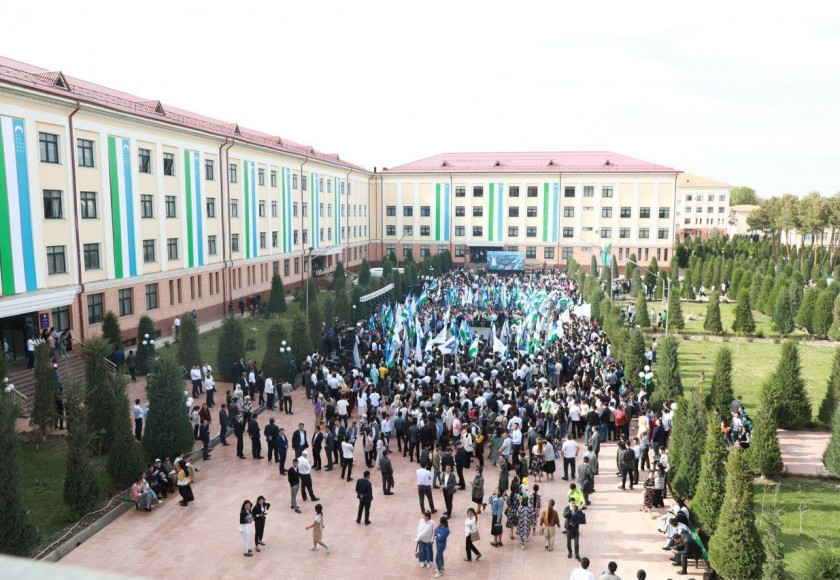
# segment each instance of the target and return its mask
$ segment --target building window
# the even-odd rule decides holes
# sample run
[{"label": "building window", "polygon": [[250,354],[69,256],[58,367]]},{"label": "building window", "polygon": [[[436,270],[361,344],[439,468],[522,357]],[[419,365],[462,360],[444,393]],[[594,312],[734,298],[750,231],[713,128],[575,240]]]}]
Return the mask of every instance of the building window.
[{"label": "building window", "polygon": [[571,247],[564,247],[563,249],[562,247],[561,255],[564,260],[569,260],[573,255],[573,248]]},{"label": "building window", "polygon": [[155,244],[155,240],[143,240],[143,251],[144,263],[154,263],[156,260]]},{"label": "building window", "polygon": [[534,198],[538,197],[538,187],[536,186],[528,186],[527,189],[527,197]]},{"label": "building window", "polygon": [[612,207],[603,207],[602,210],[602,218],[612,218]]},{"label": "building window", "polygon": [[144,194],[140,196],[140,218],[150,219],[155,217],[155,196],[151,195]]},{"label": "building window", "polygon": [[94,324],[101,323],[103,319],[103,295],[102,293],[87,295],[88,320],[89,324]]},{"label": "building window", "polygon": [[719,208],[718,206],[718,213],[725,213],[725,208],[724,206],[720,206]]},{"label": "building window", "polygon": [[553,260],[555,256],[555,248],[553,247],[544,247],[544,259],[551,259]]},{"label": "building window", "polygon": [[178,238],[168,238],[167,243],[167,250],[168,260],[172,261],[179,259],[178,244]]},{"label": "building window", "polygon": [[473,217],[483,217],[483,206],[474,206],[472,209],[472,213]]},{"label": "building window", "polygon": [[574,198],[575,196],[575,189],[577,189],[573,186],[567,186],[565,187],[564,188],[564,197],[567,198]]},{"label": "building window", "polygon": [[267,240],[266,237],[266,233],[264,232],[260,232],[259,237],[259,245],[260,249],[266,249]]},{"label": "building window", "polygon": [[206,213],[208,218],[216,218],[215,205],[215,197],[208,197],[206,200]]},{"label": "building window", "polygon": [[132,291],[131,287],[126,289],[120,289],[118,293],[119,313],[120,316],[128,316],[133,314],[132,295]]},{"label": "building window", "polygon": [[413,235],[413,226],[409,225],[405,225],[403,226],[402,235],[404,236],[408,236]]},{"label": "building window", "polygon": [[396,236],[396,225],[386,225],[386,235],[389,236]]},{"label": "building window", "polygon": [[298,176],[295,174],[293,174],[292,177],[292,185],[293,189],[298,189]]},{"label": "building window", "polygon": [[148,284],[145,286],[146,308],[148,310],[158,309],[158,286],[157,282],[152,284]]},{"label": "building window", "polygon": [[594,197],[594,186],[584,186],[583,190],[583,197]]},{"label": "building window", "polygon": [[40,132],[39,134],[40,152],[40,162],[58,164],[59,162],[59,137],[55,134]]},{"label": "building window", "polygon": [[230,202],[231,217],[233,218],[237,218],[239,217],[238,206],[238,200],[234,199],[233,198]]},{"label": "building window", "polygon": [[289,259],[285,259],[283,265],[283,275],[287,277],[290,275],[290,261]]},{"label": "building window", "polygon": [[62,191],[58,190],[43,190],[44,208],[44,219],[63,219],[63,206]]},{"label": "building window", "polygon": [[48,275],[61,274],[66,274],[66,263],[65,246],[47,246],[46,250],[47,252]]},{"label": "building window", "polygon": [[537,217],[537,207],[535,206],[528,206],[527,209],[527,217]]},{"label": "building window", "polygon": [[638,233],[638,238],[641,239],[649,239],[649,228],[639,228]]},{"label": "building window", "polygon": [[659,218],[669,218],[670,216],[670,208],[666,207],[662,208],[659,208]]},{"label": "building window", "polygon": [[603,238],[610,238],[612,237],[611,228],[607,227],[602,227],[600,231],[600,237]]},{"label": "building window", "polygon": [[403,211],[404,209],[403,213],[404,217],[409,217],[413,216],[413,207],[411,206],[404,206]]},{"label": "building window", "polygon": [[465,187],[463,186],[459,186],[455,187],[455,197],[465,197]]},{"label": "building window", "polygon": [[307,245],[309,241],[309,237],[308,230],[304,229],[302,233],[302,243],[305,247]]},{"label": "building window", "polygon": [[177,201],[175,196],[165,196],[165,209],[167,218],[177,218]]},{"label": "building window", "polygon": [[214,165],[214,160],[207,159],[205,162],[205,179],[209,181],[213,181],[215,176]]},{"label": "building window", "polygon": [[667,228],[661,228],[659,229],[658,230],[658,239],[668,239],[668,235],[669,231]]},{"label": "building window", "polygon": [[420,248],[420,256],[422,257],[431,256],[430,247],[427,245],[421,245]]},{"label": "building window", "polygon": [[569,218],[573,218],[574,216],[574,207],[564,207],[563,209],[564,213],[564,217]]},{"label": "building window", "polygon": [[138,149],[138,169],[139,173],[143,173],[148,174],[152,173],[151,162],[151,150],[142,148]]},{"label": "building window", "polygon": [[99,244],[93,243],[88,244],[83,244],[83,250],[84,264],[85,270],[89,270],[100,269],[100,259]]},{"label": "building window", "polygon": [[308,203],[304,202],[302,202],[302,217],[308,217]]},{"label": "building window", "polygon": [[[696,213],[701,214],[699,213],[703,213],[703,207],[697,207],[696,209]],[[689,208],[686,209],[689,210],[691,209]],[[689,213],[688,211],[686,212]]]},{"label": "building window", "polygon": [[465,206],[456,206],[455,209],[455,216],[458,217],[464,217],[465,215]]},{"label": "building window", "polygon": [[164,175],[167,176],[175,176],[175,159],[174,154],[170,153],[163,153]]},{"label": "building window", "polygon": [[276,249],[279,245],[278,231],[273,231],[272,234],[272,247]]},{"label": "building window", "polygon": [[714,208],[712,207],[707,207],[707,213],[711,213],[710,214],[714,212]]},{"label": "building window", "polygon": [[465,246],[463,245],[456,245],[455,248],[455,257],[464,257],[465,255]]},{"label": "building window", "polygon": [[323,178],[319,178],[318,187],[319,185],[319,191],[323,191],[324,189],[324,183]]},{"label": "building window", "polygon": [[237,183],[238,173],[238,168],[237,164],[229,164],[229,183]]},{"label": "building window", "polygon": [[518,237],[518,227],[514,226],[510,226],[509,228],[508,226],[508,236],[511,237]]},{"label": "building window", "polygon": [[519,207],[517,206],[510,206],[509,209],[509,217],[519,217]]},{"label": "building window", "polygon": [[94,168],[94,143],[92,140],[82,139],[77,139],[77,160],[79,167],[85,167]]},{"label": "building window", "polygon": [[602,190],[602,197],[605,198],[612,198],[613,196],[613,188],[611,187],[603,187]]},{"label": "building window", "polygon": [[[301,176],[301,181],[302,191],[306,191],[307,189],[307,176]],[[306,267],[306,262],[305,265]]]},{"label": "building window", "polygon": [[82,219],[98,219],[97,196],[97,192],[80,192],[81,215]]},{"label": "building window", "polygon": [[70,306],[63,306],[61,307],[53,308],[51,312],[51,317],[52,325],[60,332],[70,329]]},{"label": "building window", "polygon": [[641,207],[639,211],[639,218],[641,219],[645,219],[650,218],[650,207]]},{"label": "building window", "polygon": [[408,245],[404,246],[403,246],[402,250],[403,258],[407,258],[410,253],[412,253],[412,246],[406,246]]},{"label": "building window", "polygon": [[298,204],[297,202],[293,202],[293,217],[298,217]]},{"label": "building window", "polygon": [[512,186],[508,187],[509,197],[519,197],[519,187],[517,186]]},{"label": "building window", "polygon": [[529,259],[536,259],[536,246],[526,246],[526,258]]},{"label": "building window", "polygon": [[293,245],[298,245],[299,233],[299,231],[297,230],[293,230]]},{"label": "building window", "polygon": [[691,218],[685,218],[684,220],[684,224],[686,225],[690,225],[691,221]]},{"label": "building window", "polygon": [[209,235],[207,240],[208,244],[208,255],[217,255],[217,240],[216,235]]},{"label": "building window", "polygon": [[630,228],[622,227],[624,228],[620,228],[619,233],[619,237],[622,238],[629,238],[630,236]]},{"label": "building window", "polygon": [[483,186],[474,186],[473,189],[473,197],[483,197]]},{"label": "building window", "polygon": [[300,272],[300,263],[299,265],[300,260],[298,258],[294,258],[294,274],[299,274]]},{"label": "building window", "polygon": [[420,209],[420,216],[423,217],[430,217],[430,206],[421,206]]},{"label": "building window", "polygon": [[273,187],[277,187],[277,171],[273,170],[270,173],[270,186]]},{"label": "building window", "polygon": [[265,217],[266,215],[265,205],[265,201],[261,199],[258,203],[258,213],[259,217]]},{"label": "building window", "polygon": [[258,185],[263,186],[265,185],[265,173],[264,169],[259,168],[261,169],[258,169]]},{"label": "building window", "polygon": [[570,227],[564,227],[563,230],[563,237],[566,238],[570,238],[574,237],[574,228]]},{"label": "building window", "polygon": [[278,207],[277,202],[273,201],[271,203],[271,216],[273,217],[277,217],[278,215]]},{"label": "building window", "polygon": [[537,228],[534,226],[530,226],[526,228],[526,237],[533,238],[531,237],[536,237],[537,233]]},{"label": "building window", "polygon": [[632,212],[630,207],[621,207],[620,212],[620,217],[623,218],[631,218],[632,216]]},{"label": "building window", "polygon": [[421,226],[420,229],[420,235],[423,236],[430,236],[430,226],[425,225],[427,226]]},{"label": "building window", "polygon": [[239,252],[239,234],[232,234],[231,237],[231,252]]},{"label": "building window", "polygon": [[483,228],[480,226],[474,226],[472,230],[472,233],[473,237],[482,237],[483,235]]},{"label": "building window", "polygon": [[465,226],[455,226],[455,230],[454,235],[457,237],[461,237],[465,236]]},{"label": "building window", "polygon": [[386,249],[385,254],[386,256],[390,256],[393,252],[394,255],[396,252],[396,246],[392,244],[388,244],[390,245],[386,245]]}]

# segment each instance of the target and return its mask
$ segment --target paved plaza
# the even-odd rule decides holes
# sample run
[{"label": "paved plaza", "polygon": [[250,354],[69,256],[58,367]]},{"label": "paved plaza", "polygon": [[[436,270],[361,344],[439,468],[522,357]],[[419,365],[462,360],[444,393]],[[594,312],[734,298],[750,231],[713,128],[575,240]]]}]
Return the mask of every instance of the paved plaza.
[{"label": "paved plaza", "polygon": [[[420,569],[414,554],[414,536],[419,513],[415,474],[417,465],[396,453],[392,454],[396,484],[393,496],[383,496],[379,474],[373,470],[374,498],[370,526],[355,524],[357,504],[353,483],[340,480],[340,471],[313,471],[314,489],[325,509],[324,540],[333,547],[332,553],[308,551],[312,532],[304,529],[314,516],[313,502],[298,501],[304,513],[298,515],[289,508],[289,487],[286,478],[280,476],[276,464],[250,459],[250,443],[246,438],[246,460],[236,458],[235,445],[215,449],[210,462],[197,462],[200,468],[194,490],[196,501],[184,509],[173,495],[151,513],[131,510],[65,557],[62,563],[139,576],[168,576],[200,573],[204,579],[252,578],[256,575],[290,578],[339,577],[362,574],[379,578],[431,578],[430,569]],[[665,537],[656,531],[657,523],[639,511],[642,497],[641,487],[632,492],[618,490],[614,467],[615,445],[603,444],[601,452],[601,474],[596,481],[596,493],[581,535],[581,555],[592,559],[591,569],[598,577],[612,559],[619,564],[618,574],[625,580],[635,578],[636,570],[644,568],[652,580],[676,577],[662,548]],[[464,519],[467,508],[472,506],[468,491],[459,491],[455,496],[450,538],[446,553],[446,577],[463,578],[567,578],[578,562],[567,558],[564,535],[557,533],[555,552],[544,551],[541,537],[534,536],[524,551],[505,534],[503,548],[489,546],[490,514],[486,512],[479,517],[481,561],[465,562]],[[243,499],[254,500],[264,494],[272,505],[265,532],[266,547],[252,558],[243,557],[237,515]],[[262,427],[272,415],[290,434],[302,420],[311,436],[314,418],[302,388],[294,393],[295,416],[266,412],[258,418]],[[553,497],[562,511],[568,486],[559,473],[555,481],[540,484],[544,505]],[[484,461],[487,496],[497,480],[499,469]],[[364,457],[357,443],[353,478],[363,475]],[[433,490],[439,517],[445,504],[440,490]],[[131,397],[141,394],[142,382],[132,388]]]}]

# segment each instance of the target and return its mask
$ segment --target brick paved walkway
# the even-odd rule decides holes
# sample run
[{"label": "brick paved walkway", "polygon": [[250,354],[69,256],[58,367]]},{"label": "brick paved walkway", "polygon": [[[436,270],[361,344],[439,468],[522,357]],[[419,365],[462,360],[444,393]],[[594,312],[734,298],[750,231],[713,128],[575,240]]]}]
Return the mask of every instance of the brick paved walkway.
[{"label": "brick paved walkway", "polygon": [[[305,530],[313,515],[312,502],[300,502],[304,514],[296,514],[289,509],[289,487],[272,462],[236,459],[235,446],[216,448],[210,462],[203,462],[194,491],[197,501],[183,509],[172,496],[151,513],[131,510],[63,559],[63,563],[140,576],[168,576],[199,572],[205,578],[253,578],[255,574],[289,578],[336,577],[375,572],[377,578],[431,578],[429,569],[420,569],[414,556],[414,535],[419,513],[413,464],[396,454],[392,455],[396,478],[395,496],[382,496],[379,473],[373,473],[374,495],[370,527],[354,523],[357,505],[353,484],[339,480],[339,471],[314,473],[314,489],[326,511],[324,540],[333,546],[333,553],[309,552],[311,532]],[[615,449],[612,444],[604,444],[601,455],[601,472],[581,540],[581,555],[589,557],[597,578],[611,559],[619,563],[618,574],[626,580],[634,578],[637,570],[644,567],[651,579],[676,578],[663,550],[664,537],[656,531],[657,523],[639,511],[642,491],[619,491],[613,469]],[[567,578],[577,562],[566,558],[564,536],[558,533],[555,552],[546,552],[539,537],[534,538],[524,551],[506,537],[504,548],[489,547],[490,516],[479,516],[481,562],[464,562],[463,520],[470,503],[468,492],[457,492],[454,502],[454,516],[450,522],[452,533],[446,553],[446,577],[507,578],[516,575],[531,578]],[[237,511],[245,498],[255,500],[261,493],[273,504],[266,530],[266,547],[253,558],[242,557]],[[302,419],[311,433],[313,418],[301,388],[295,392],[295,414],[292,418],[276,412],[259,417],[263,426],[271,415],[290,432]],[[561,507],[569,485],[559,478],[540,484],[544,504],[553,497]],[[485,472],[488,489],[499,473],[490,463]],[[355,477],[360,476],[365,462],[357,445]],[[444,504],[440,490],[433,490],[439,511]],[[131,394],[142,391],[138,383]]]}]

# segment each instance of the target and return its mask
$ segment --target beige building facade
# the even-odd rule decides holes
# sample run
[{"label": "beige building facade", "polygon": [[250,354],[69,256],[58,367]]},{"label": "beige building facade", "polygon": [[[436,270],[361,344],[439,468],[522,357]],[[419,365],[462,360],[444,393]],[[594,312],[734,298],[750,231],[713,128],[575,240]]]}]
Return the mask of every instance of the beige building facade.
[{"label": "beige building facade", "polygon": [[677,222],[676,235],[681,238],[688,236],[705,238],[713,232],[727,233],[729,226],[729,207],[731,186],[725,183],[717,181],[689,173],[680,173],[677,182],[676,221]]}]

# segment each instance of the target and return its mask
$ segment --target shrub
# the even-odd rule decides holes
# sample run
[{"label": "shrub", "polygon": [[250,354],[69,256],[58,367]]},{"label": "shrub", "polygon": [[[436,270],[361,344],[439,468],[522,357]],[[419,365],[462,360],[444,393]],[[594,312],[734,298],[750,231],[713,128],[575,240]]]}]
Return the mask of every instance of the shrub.
[{"label": "shrub", "polygon": [[679,293],[672,291],[668,303],[668,308],[667,312],[669,329],[680,330],[684,328],[684,320],[681,308]]},{"label": "shrub", "polygon": [[[47,432],[54,423],[56,412],[56,396],[58,385],[55,371],[51,362],[51,352],[48,344],[44,343],[37,346],[35,350],[36,365],[34,370],[35,376],[35,398],[31,421],[39,433],[42,440],[46,440]],[[4,358],[4,354],[0,353],[0,358]]]},{"label": "shrub", "polygon": [[119,323],[119,319],[112,311],[108,311],[103,319],[102,328],[102,337],[108,341],[112,346],[112,352],[122,348],[122,334]]},{"label": "shrub", "polygon": [[805,385],[802,377],[798,345],[794,342],[788,341],[782,345],[781,355],[775,371],[764,384],[762,390],[762,396],[768,407],[776,410],[779,427],[786,429],[803,426],[811,420],[811,404],[805,389]]},{"label": "shrub", "polygon": [[86,387],[84,395],[84,404],[85,410],[83,414],[88,422],[86,434],[91,439],[96,449],[108,450],[113,440],[113,415],[115,411],[115,405],[111,380],[111,372],[106,359],[112,352],[112,345],[103,338],[93,338],[86,341],[84,351]]},{"label": "shrub", "polygon": [[267,341],[266,349],[261,369],[264,377],[273,377],[276,379],[285,378],[288,374],[288,364],[280,353],[280,349],[283,341],[287,340],[286,332],[281,324],[275,323],[269,329],[267,336]]},{"label": "shrub", "polygon": [[0,390],[0,482],[0,511],[3,515],[3,526],[0,526],[0,553],[18,556],[28,556],[37,543],[36,529],[30,519],[22,498],[20,464],[19,466],[20,442],[16,427],[19,409],[12,399],[4,392]]},{"label": "shrub", "polygon": [[233,366],[238,361],[244,357],[245,350],[244,339],[244,329],[241,320],[236,318],[226,318],[222,323],[217,350],[217,372],[223,381],[231,382],[238,378],[234,376]]},{"label": "shrub", "polygon": [[145,315],[140,318],[138,325],[136,358],[138,374],[145,375],[151,366],[151,361],[154,357],[154,346],[148,347],[143,345],[147,333],[150,339],[154,339],[156,333],[154,323],[150,317]]},{"label": "shrub", "polygon": [[737,334],[742,334],[747,335],[752,334],[755,330],[755,324],[751,309],[750,293],[744,289],[739,297],[735,312],[735,319],[733,323],[733,331]]},{"label": "shrub", "polygon": [[695,390],[691,396],[680,399],[673,420],[673,434],[671,438],[671,454],[673,465],[673,474],[672,487],[675,494],[683,498],[689,498],[694,497],[700,474],[700,462],[703,452],[706,433],[706,416],[702,402],[702,394],[701,390]]},{"label": "shrub", "polygon": [[183,372],[174,357],[167,352],[156,359],[153,371],[153,380],[148,387],[149,403],[149,411],[142,440],[142,445],[148,458],[174,457],[178,454],[190,450],[194,444],[193,431],[185,396]]},{"label": "shrub", "polygon": [[712,409],[728,424],[730,420],[730,404],[734,398],[734,393],[732,385],[733,361],[732,356],[732,352],[728,347],[724,346],[719,349],[716,355],[714,371],[711,382],[710,394],[709,398]]},{"label": "shrub", "polygon": [[672,402],[677,400],[683,395],[683,387],[680,374],[678,355],[678,340],[671,336],[667,336],[659,343],[657,368],[656,387],[652,395],[652,405],[659,410],[665,402]]},{"label": "shrub", "polygon": [[827,545],[822,545],[815,551],[809,552],[808,557],[805,562],[804,571],[804,578],[815,579],[830,579],[835,580],[840,578],[840,552],[831,548]]},{"label": "shrub", "polygon": [[180,337],[178,344],[178,360],[182,367],[188,370],[192,368],[194,365],[201,364],[198,341],[199,337],[197,324],[191,315],[183,316],[181,324]]},{"label": "shrub", "polygon": [[313,353],[313,349],[308,324],[305,316],[302,311],[298,311],[293,318],[291,339],[290,343],[292,350],[292,355],[298,370],[302,368],[302,363],[305,358]]},{"label": "shrub", "polygon": [[636,304],[635,324],[642,328],[647,328],[651,327],[651,323],[648,310],[648,307],[644,292],[639,292]]},{"label": "shrub", "polygon": [[721,319],[719,300],[719,296],[716,292],[710,295],[708,306],[707,307],[706,317],[704,321],[704,329],[716,335],[722,334],[723,330]]},{"label": "shrub", "polygon": [[275,274],[272,278],[272,282],[268,305],[268,311],[271,313],[279,313],[286,312],[288,308],[285,298],[285,288],[282,280],[279,274]]},{"label": "shrub", "polygon": [[827,337],[833,321],[833,306],[834,298],[832,294],[828,289],[819,293],[816,302],[814,310],[813,321],[814,333],[818,336],[823,337]]},{"label": "shrub", "polygon": [[70,380],[65,388],[68,435],[67,440],[66,473],[64,483],[63,498],[65,503],[74,509],[81,516],[91,511],[101,495],[101,486],[89,456],[89,452],[91,440],[87,425],[90,419],[85,416],[91,411],[82,402],[82,385],[74,380]]},{"label": "shrub", "polygon": [[695,524],[706,541],[713,535],[716,528],[720,509],[725,493],[725,466],[727,455],[727,449],[723,435],[718,427],[714,413],[709,413],[706,434],[697,487],[691,503],[691,509]]},{"label": "shrub", "polygon": [[777,411],[769,401],[764,401],[760,410],[753,416],[753,428],[750,445],[747,451],[747,456],[753,471],[763,477],[774,476],[783,472],[783,464],[778,440],[776,415]]},{"label": "shrub", "polygon": [[371,278],[370,265],[366,257],[362,261],[358,276],[359,276],[359,285],[363,286],[367,286],[369,283]]},{"label": "shrub", "polygon": [[113,429],[114,439],[108,457],[106,466],[108,472],[118,484],[127,486],[134,482],[138,473],[144,468],[140,449],[134,437],[130,403],[126,392],[127,378],[123,373],[111,377],[111,382],[115,404],[115,412],[113,416],[114,425]]},{"label": "shrub", "polygon": [[782,538],[781,518],[782,512],[777,503],[778,486],[775,486],[773,505],[763,512],[763,517],[765,532],[763,538],[763,545],[766,559],[762,571],[762,580],[784,580],[785,576],[784,549]]},{"label": "shrub", "polygon": [[836,347],[832,363],[832,369],[831,374],[828,380],[827,391],[819,409],[818,416],[819,421],[825,425],[830,426],[836,409],[840,400],[840,347]]},{"label": "shrub", "polygon": [[827,469],[835,475],[840,477],[840,407],[835,412],[832,424],[832,433],[827,447],[823,455],[823,462]]}]

